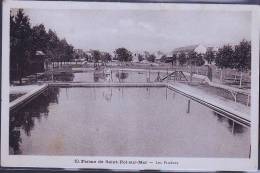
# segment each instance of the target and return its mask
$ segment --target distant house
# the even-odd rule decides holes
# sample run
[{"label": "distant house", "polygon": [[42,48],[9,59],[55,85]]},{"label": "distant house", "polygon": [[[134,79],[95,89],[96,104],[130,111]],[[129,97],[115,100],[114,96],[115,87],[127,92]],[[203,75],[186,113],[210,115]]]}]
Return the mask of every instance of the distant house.
[{"label": "distant house", "polygon": [[[199,44],[195,44],[197,45],[192,45],[183,47],[175,48],[172,52],[172,54],[174,54],[178,57],[181,53],[185,53],[185,54],[187,57],[189,53],[194,51],[195,52],[199,54],[200,54],[204,55],[207,51],[212,50],[210,51],[216,52],[218,49],[216,47],[210,46],[206,46]],[[205,61],[204,59],[205,63],[206,65],[207,63],[206,59]]]},{"label": "distant house", "polygon": [[181,47],[174,49],[172,53],[175,54],[179,55],[181,53],[185,53],[187,56],[189,52],[193,52],[193,51],[197,53],[204,54],[206,53],[207,49],[207,47],[203,45],[199,44],[195,44],[197,45],[193,45],[182,47]]}]

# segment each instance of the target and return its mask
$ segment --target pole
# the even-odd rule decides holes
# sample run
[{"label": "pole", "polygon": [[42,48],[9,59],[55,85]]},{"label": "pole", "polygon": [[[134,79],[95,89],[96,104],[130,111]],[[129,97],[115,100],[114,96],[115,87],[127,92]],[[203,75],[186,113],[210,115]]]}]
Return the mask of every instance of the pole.
[{"label": "pole", "polygon": [[188,100],[188,102],[187,113],[190,113],[190,100]]}]

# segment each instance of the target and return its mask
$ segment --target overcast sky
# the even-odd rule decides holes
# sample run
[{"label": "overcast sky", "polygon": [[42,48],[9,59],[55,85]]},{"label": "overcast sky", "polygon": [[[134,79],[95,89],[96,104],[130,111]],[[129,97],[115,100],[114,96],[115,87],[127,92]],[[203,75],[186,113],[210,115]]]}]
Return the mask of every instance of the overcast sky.
[{"label": "overcast sky", "polygon": [[166,11],[152,10],[44,10],[26,9],[25,12],[31,20],[32,25],[44,24],[46,28],[55,30],[59,37],[64,38],[76,48],[80,48],[85,50],[92,49],[98,49],[111,52],[119,47],[125,47],[132,51],[142,51],[146,50],[154,52],[160,50],[167,52],[172,50],[177,47],[195,44],[220,45],[227,43],[237,43],[243,39],[250,40],[250,25],[251,27],[250,13],[246,12],[222,12],[176,11],[170,10]]}]

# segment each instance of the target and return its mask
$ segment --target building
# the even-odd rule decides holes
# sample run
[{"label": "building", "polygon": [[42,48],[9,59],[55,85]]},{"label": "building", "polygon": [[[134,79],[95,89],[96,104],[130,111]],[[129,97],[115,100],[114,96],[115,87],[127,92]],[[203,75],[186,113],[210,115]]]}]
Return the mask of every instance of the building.
[{"label": "building", "polygon": [[[192,45],[183,47],[175,48],[172,52],[173,56],[175,54],[178,59],[178,56],[182,53],[184,53],[187,57],[190,52],[197,52],[195,53],[204,55],[207,51],[210,51],[217,52],[218,48],[213,46],[207,46],[200,44],[195,44],[197,45]],[[203,57],[203,59],[205,62],[206,65],[207,63],[207,62]]]},{"label": "building", "polygon": [[30,71],[32,74],[35,73],[43,72],[45,69],[45,62],[46,56],[44,52],[43,54],[43,52],[39,50],[35,52],[35,56],[33,56],[28,59],[28,63],[30,64]]},{"label": "building", "polygon": [[193,52],[193,51],[200,54],[205,54],[207,50],[207,47],[203,45],[199,44],[195,44],[197,45],[193,45],[182,47],[181,47],[174,49],[172,53],[178,55],[181,53],[186,53],[184,54],[188,55],[188,53]]}]

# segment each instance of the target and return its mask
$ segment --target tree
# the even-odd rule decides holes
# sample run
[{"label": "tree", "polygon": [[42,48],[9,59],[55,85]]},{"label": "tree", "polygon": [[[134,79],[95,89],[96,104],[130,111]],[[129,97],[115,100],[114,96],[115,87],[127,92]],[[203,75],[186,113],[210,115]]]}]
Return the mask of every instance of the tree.
[{"label": "tree", "polygon": [[204,65],[205,61],[203,59],[203,54],[199,53],[196,53],[197,56],[195,62],[195,66],[200,66]]},{"label": "tree", "polygon": [[106,63],[112,60],[112,57],[109,53],[105,52],[102,56],[102,60],[105,64]]},{"label": "tree", "polygon": [[224,45],[223,47],[218,50],[215,61],[217,67],[221,69],[221,73],[220,78],[222,82],[223,79],[222,74],[222,70],[225,68],[233,68],[234,66],[233,60],[234,52],[231,46],[229,45]]},{"label": "tree", "polygon": [[59,51],[61,55],[60,58],[61,61],[66,62],[70,61],[72,59],[73,55],[73,46],[68,44],[66,40],[67,39],[62,39],[59,43],[60,47],[59,45]]},{"label": "tree", "polygon": [[10,57],[11,63],[10,65],[12,69],[14,69],[15,73],[11,73],[11,79],[18,77],[21,85],[22,82],[22,77],[27,73],[30,68],[28,68],[28,58],[33,55],[33,53],[31,49],[32,47],[32,36],[31,38],[32,32],[29,18],[24,13],[22,9],[19,9],[16,15],[17,16],[11,16],[10,19],[10,51],[11,49]]},{"label": "tree", "polygon": [[240,87],[241,89],[242,81],[242,72],[247,71],[250,69],[251,69],[251,43],[249,41],[243,40],[239,43],[240,44],[235,46],[235,47],[233,59],[233,67],[239,71],[240,73]]},{"label": "tree", "polygon": [[188,60],[190,65],[199,66],[203,65],[204,63],[204,62],[202,54],[199,54],[194,51],[192,51],[188,53]]},{"label": "tree", "polygon": [[192,75],[193,71],[192,73],[192,69],[195,65],[195,67],[200,66],[201,66],[205,63],[204,62],[202,54],[199,54],[194,51],[192,51],[188,53],[188,60],[190,67],[190,80],[192,80]]},{"label": "tree", "polygon": [[150,54],[146,57],[147,61],[152,62],[154,62],[156,57],[155,56],[154,54]]},{"label": "tree", "polygon": [[50,29],[47,33],[43,24],[38,25],[31,27],[30,21],[29,17],[25,15],[22,9],[18,9],[17,13],[13,16],[11,13],[10,18],[10,80],[14,80],[19,79],[21,84],[22,77],[40,70],[36,67],[34,62],[41,63],[41,67],[44,64],[43,59],[41,59],[37,62],[37,59],[33,58],[36,54],[36,51],[42,51],[46,56],[51,58],[54,61],[68,61],[72,58],[73,54],[73,46],[67,43],[66,39],[60,40],[56,33]]},{"label": "tree", "polygon": [[41,25],[34,26],[32,29],[32,34],[33,48],[35,51],[38,50],[40,50],[46,53],[47,49],[47,46],[49,42],[49,38],[48,33],[47,33],[43,24],[39,24]]},{"label": "tree", "polygon": [[140,62],[144,60],[143,55],[139,54],[138,55],[138,61]]},{"label": "tree", "polygon": [[172,63],[171,61],[172,64],[172,68],[175,62],[175,66],[177,62],[177,54],[174,53],[172,57]]},{"label": "tree", "polygon": [[98,50],[92,50],[91,53],[92,57],[94,61],[94,63],[98,63],[99,60],[101,60],[101,52]]},{"label": "tree", "polygon": [[132,61],[132,57],[133,59],[132,54],[132,53],[125,48],[119,48],[115,50],[115,54],[118,60],[122,62]]},{"label": "tree", "polygon": [[148,51],[144,51],[144,56],[146,60],[150,62],[154,62],[156,57],[155,56],[154,54],[150,54]]},{"label": "tree", "polygon": [[50,29],[49,28],[48,35],[48,39],[49,41],[47,46],[47,50],[46,52],[49,57],[51,57],[52,61],[59,61],[60,57],[59,52],[60,47],[59,49],[59,43],[60,41],[56,33],[57,32],[55,32]]},{"label": "tree", "polygon": [[214,62],[215,58],[215,54],[213,50],[212,52],[211,48],[210,50],[207,50],[204,56],[205,60],[209,63],[207,64],[212,64],[210,63]]},{"label": "tree", "polygon": [[182,52],[177,56],[177,60],[178,60],[180,65],[182,66],[187,62],[187,58],[185,53],[183,52]]}]

